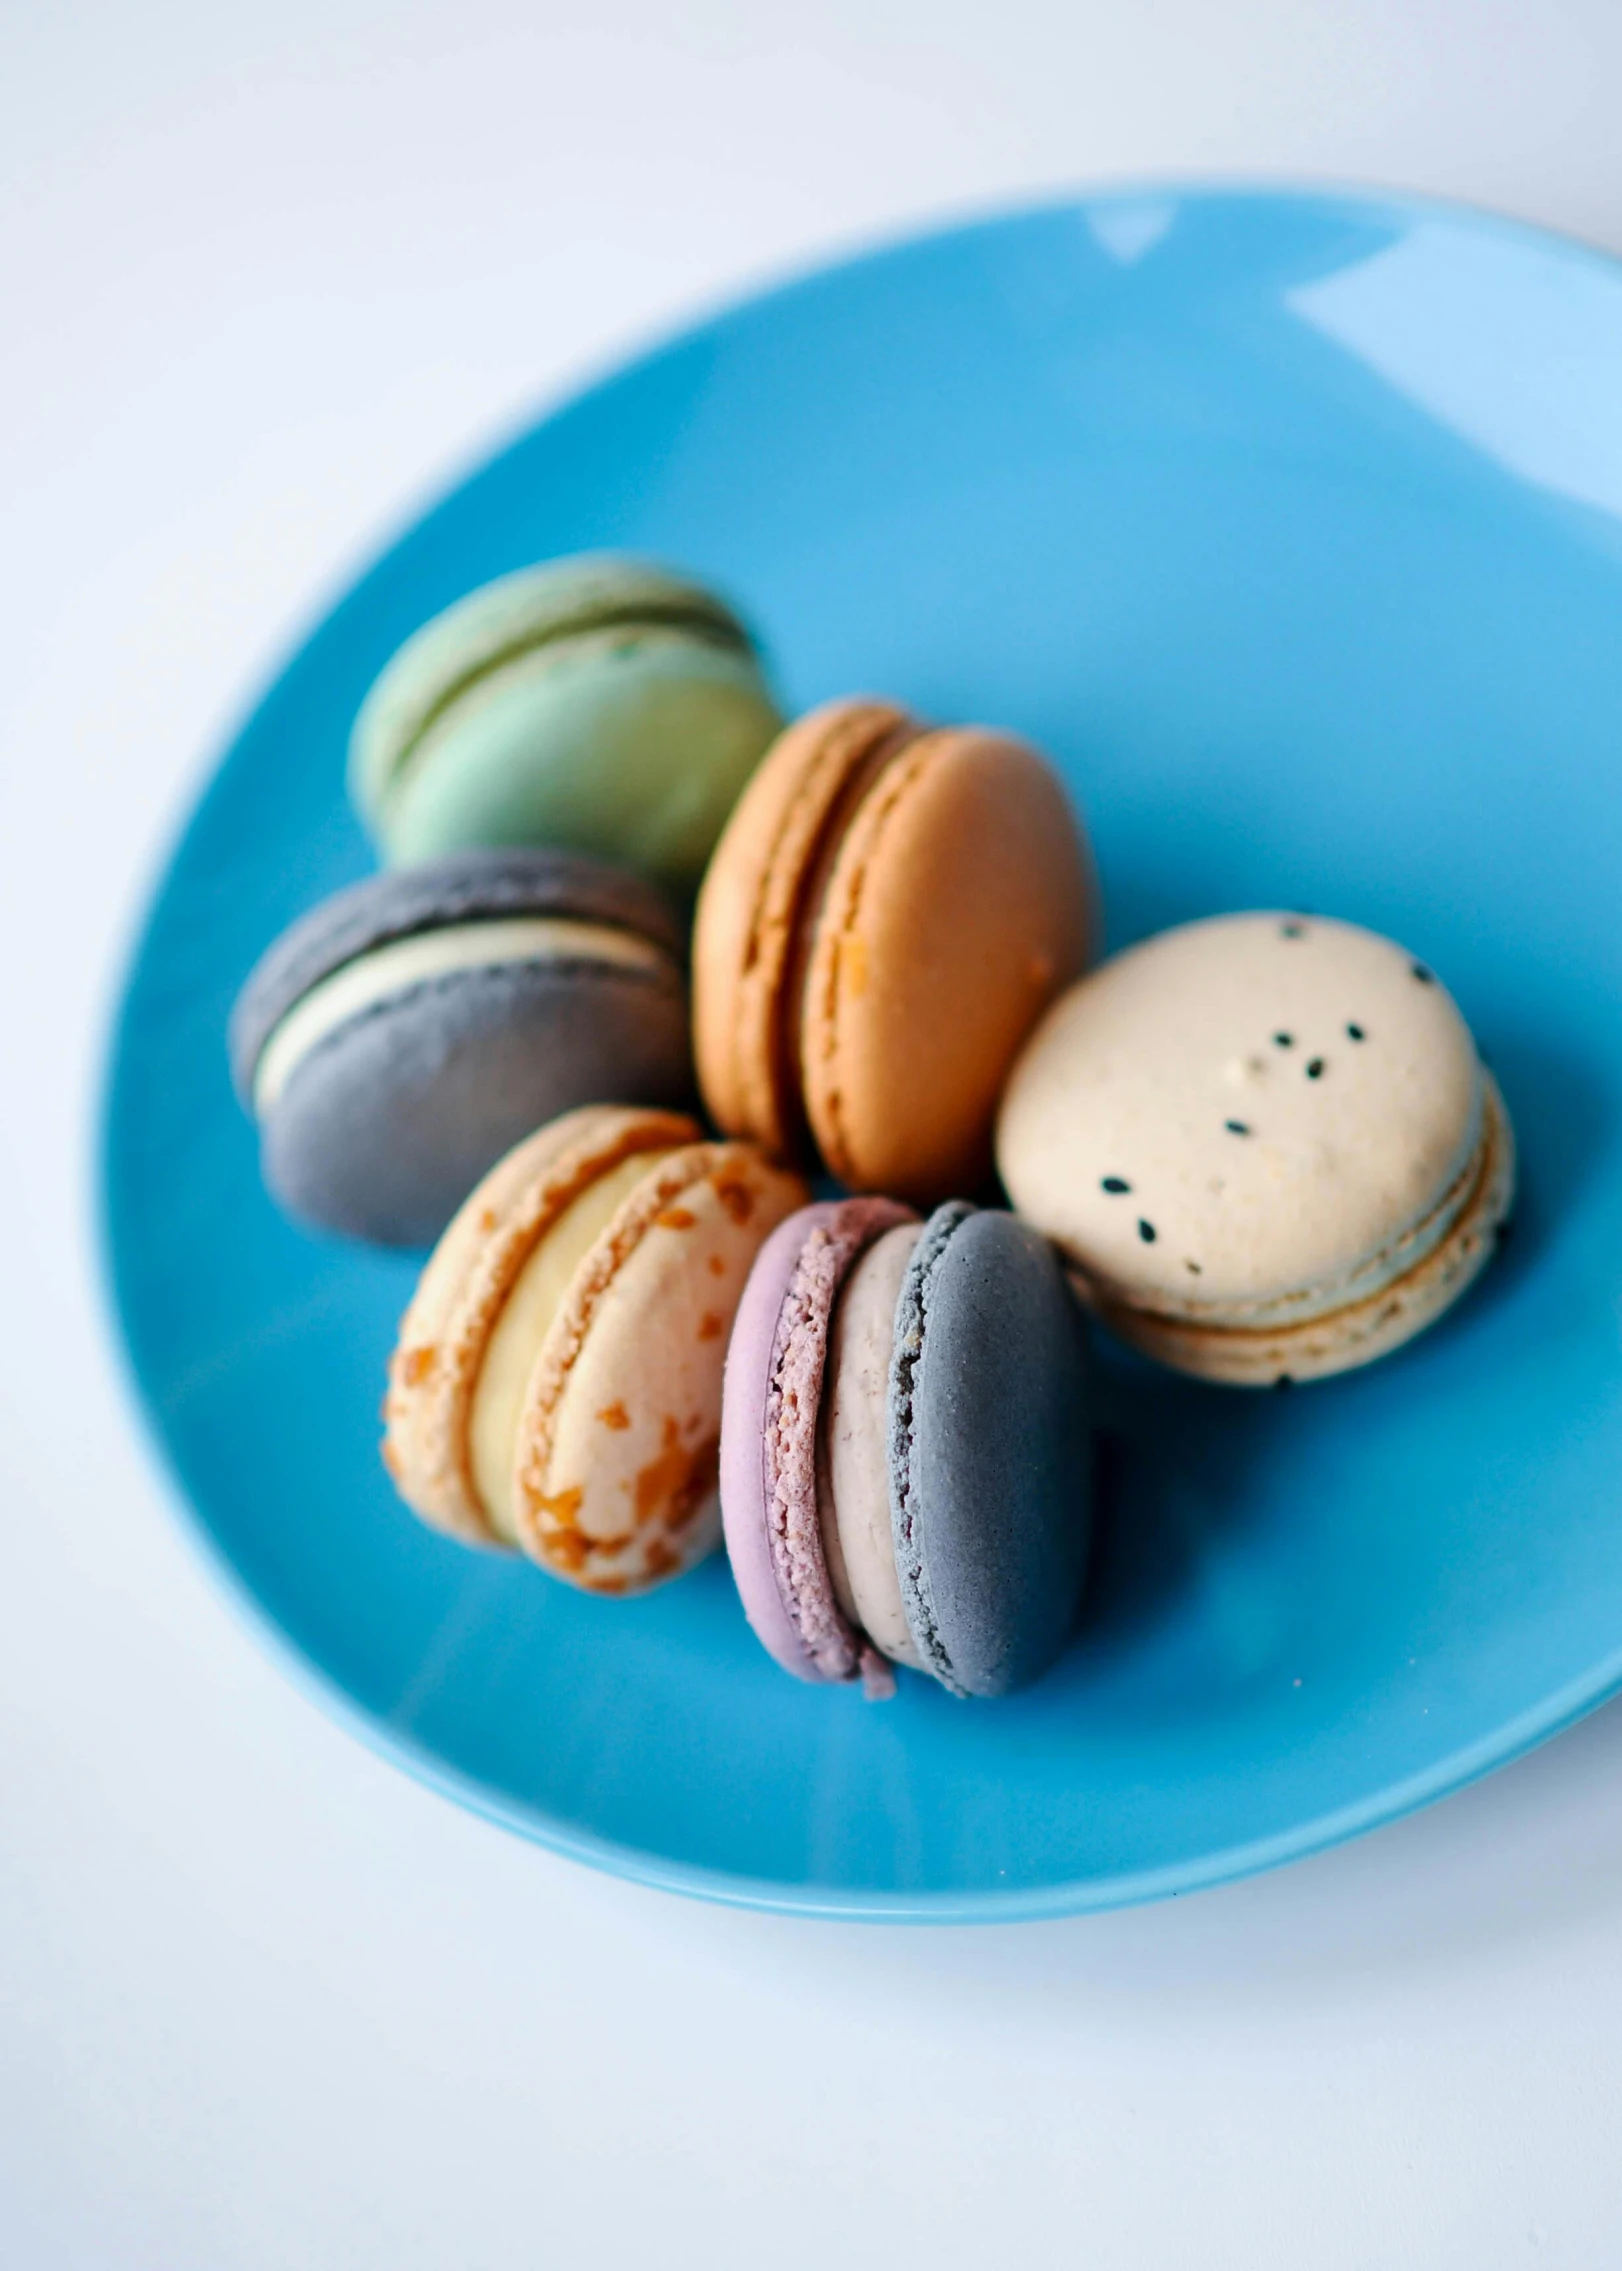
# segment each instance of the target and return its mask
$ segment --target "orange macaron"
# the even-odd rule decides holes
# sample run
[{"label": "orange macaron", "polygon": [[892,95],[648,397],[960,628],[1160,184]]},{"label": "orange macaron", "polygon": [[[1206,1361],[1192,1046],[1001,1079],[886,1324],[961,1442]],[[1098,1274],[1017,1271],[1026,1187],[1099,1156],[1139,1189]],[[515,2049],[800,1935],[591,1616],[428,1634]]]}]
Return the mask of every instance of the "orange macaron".
[{"label": "orange macaron", "polygon": [[694,1045],[703,1098],[720,1128],[792,1158],[814,1150],[851,1189],[882,1189],[921,1206],[982,1187],[991,1169],[991,1123],[1012,1060],[1043,1009],[1085,966],[1097,929],[1093,863],[1061,782],[1047,760],[1013,735],[978,726],[928,727],[891,702],[857,697],[828,704],[800,719],[779,737],[752,778],[712,858],[698,901],[693,948]]}]

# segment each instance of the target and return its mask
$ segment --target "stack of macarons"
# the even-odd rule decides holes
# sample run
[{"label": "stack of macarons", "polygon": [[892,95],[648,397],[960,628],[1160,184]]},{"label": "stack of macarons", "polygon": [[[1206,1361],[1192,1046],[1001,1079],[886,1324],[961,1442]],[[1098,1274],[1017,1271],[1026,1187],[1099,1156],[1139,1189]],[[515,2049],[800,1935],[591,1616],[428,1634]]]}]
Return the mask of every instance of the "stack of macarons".
[{"label": "stack of macarons", "polygon": [[[1514,1194],[1508,1112],[1456,1006],[1430,971],[1388,940],[1330,919],[1266,912],[1185,925],[1089,969],[1101,925],[1092,854],[1054,768],[1017,736],[978,726],[931,726],[877,697],[835,700],[784,726],[751,635],[724,600],[670,570],[601,554],[520,572],[463,599],[407,640],[364,701],[351,743],[351,794],[388,866],[295,923],[248,979],[231,1023],[231,1061],[273,1195],[303,1223],[376,1243],[432,1248],[390,1364],[383,1457],[403,1498],[424,1520],[469,1543],[514,1549],[587,1592],[631,1594],[682,1574],[723,1535],[747,1619],[772,1657],[798,1678],[889,1692],[900,1664],[960,1696],[999,1696],[1040,1677],[1067,1645],[1084,1588],[1092,1510],[1086,1313],[1162,1364],[1230,1386],[1306,1382],[1377,1358],[1441,1316],[1488,1260]],[[812,1204],[813,1176],[844,1187]]]},{"label": "stack of macarons", "polygon": [[405,641],[364,699],[350,741],[350,794],[387,868],[305,915],[264,957],[240,996],[230,1035],[235,1084],[259,1127],[265,1179],[286,1209],[311,1226],[379,1243],[424,1246],[440,1234],[475,1183],[516,1142],[553,1116],[589,1101],[679,1105],[694,1099],[687,994],[687,905],[741,787],[782,722],[748,628],[725,602],[690,579],[635,559],[589,554],[507,576],[460,600]]}]

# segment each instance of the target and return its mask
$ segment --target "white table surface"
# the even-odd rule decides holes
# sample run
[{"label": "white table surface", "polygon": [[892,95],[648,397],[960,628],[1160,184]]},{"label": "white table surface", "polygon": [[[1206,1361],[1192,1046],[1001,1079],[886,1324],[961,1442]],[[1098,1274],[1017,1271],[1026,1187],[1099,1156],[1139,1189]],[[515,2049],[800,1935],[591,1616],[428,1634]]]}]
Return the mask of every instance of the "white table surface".
[{"label": "white table surface", "polygon": [[1622,247],[1617,0],[806,0],[279,0],[272,5],[16,0],[0,10],[0,814],[0,1213],[0,2261],[21,2271],[562,2267],[1087,2266],[1087,2271],[1603,2267],[1622,2254],[1622,1712],[1613,1710],[1465,1796],[1350,1848],[1250,1884],[1119,1917],[995,1930],[872,1929],[741,1915],[611,1883],[465,1816],[370,1756],[282,1681],[199,1567],[140,1441],[107,1338],[88,1227],[94,1087],[117,967],[158,858],[222,733],[288,641],[418,498],[549,393],[691,307],[882,229],[1040,187],[1162,172],[1362,178],[1464,194]]}]

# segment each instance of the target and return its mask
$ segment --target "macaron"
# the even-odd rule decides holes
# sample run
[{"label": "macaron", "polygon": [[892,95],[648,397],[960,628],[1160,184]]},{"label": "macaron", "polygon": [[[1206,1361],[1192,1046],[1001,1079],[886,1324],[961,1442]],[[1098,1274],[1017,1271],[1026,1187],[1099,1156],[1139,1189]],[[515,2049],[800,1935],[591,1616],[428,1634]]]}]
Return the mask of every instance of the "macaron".
[{"label": "macaron", "polygon": [[994,1697],[1031,1683],[1050,1667],[1070,1637],[1082,1591],[1090,1532],[1089,1390],[1081,1319],[1053,1254],[1031,1229],[1008,1214],[948,1201],[924,1222],[889,1198],[859,1197],[813,1205],[787,1218],[763,1245],[740,1302],[727,1359],[720,1456],[721,1498],[729,1558],[750,1625],[780,1666],[810,1683],[863,1680],[870,1693],[890,1692],[893,1662],[927,1674],[958,1696]]},{"label": "macaron", "polygon": [[694,1121],[667,1112],[596,1106],[568,1114],[520,1143],[474,1190],[430,1258],[401,1326],[385,1397],[383,1459],[403,1499],[427,1522],[469,1543],[518,1549],[565,1582],[604,1596],[638,1592],[679,1574],[709,1551],[719,1535],[716,1476],[724,1354],[735,1310],[757,1251],[779,1222],[805,1200],[804,1186],[743,1143],[703,1141]]},{"label": "macaron", "polygon": [[781,722],[750,633],[725,602],[693,581],[646,562],[610,555],[581,555],[508,575],[460,600],[413,635],[382,672],[356,718],[350,754],[351,798],[387,862],[406,865],[472,846],[552,844],[622,863],[689,897],[739,792]]},{"label": "macaron", "polygon": [[1149,1355],[1202,1379],[1258,1388],[1314,1379],[1373,1361],[1431,1324],[1463,1294],[1489,1260],[1513,1200],[1516,1148],[1503,1100],[1454,1001],[1429,968],[1396,943],[1346,922],[1271,911],[1219,917],[1174,929],[1119,954],[1066,993],[1048,1012],[1015,1065],[999,1115],[999,1169],[1016,1209],[1055,1243],[1106,1323]]},{"label": "macaron", "polygon": [[1046,1005],[1083,967],[1096,923],[1092,863],[1060,781],[1044,757],[1011,735],[976,726],[928,728],[888,701],[854,698],[813,711],[782,734],[749,784],[722,838],[701,889],[694,933],[695,1052],[703,1097],[719,1126],[786,1156],[806,1156],[813,1144],[833,1175],[854,1189],[882,1189],[922,1206],[982,1185],[990,1172],[995,1103],[1014,1055]]},{"label": "macaron", "polygon": [[230,1054],[237,1091],[259,1125],[263,1174],[275,1198],[301,1221],[350,1236],[392,1245],[430,1245],[482,1175],[520,1138],[568,1108],[604,1098],[680,1105],[692,1096],[681,925],[660,894],[643,880],[579,857],[534,851],[479,851],[370,879],[337,894],[295,924],[257,965],[231,1017]]}]

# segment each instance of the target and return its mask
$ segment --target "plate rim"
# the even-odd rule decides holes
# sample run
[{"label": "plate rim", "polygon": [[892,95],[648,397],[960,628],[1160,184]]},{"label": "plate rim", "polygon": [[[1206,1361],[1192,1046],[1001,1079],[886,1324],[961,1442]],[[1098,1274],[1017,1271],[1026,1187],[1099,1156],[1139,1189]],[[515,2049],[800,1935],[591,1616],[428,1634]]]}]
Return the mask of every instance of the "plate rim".
[{"label": "plate rim", "polygon": [[439,509],[539,432],[614,384],[749,313],[845,274],[923,249],[1037,220],[1133,202],[1248,203],[1444,221],[1598,270],[1622,289],[1622,258],[1574,234],[1461,198],[1321,176],[1260,177],[1148,174],[973,205],[935,221],[897,224],[721,292],[686,316],[631,335],[548,390],[431,478],[324,580],[225,722],[181,809],[160,838],[147,886],[112,952],[113,980],[100,1023],[93,1114],[93,1272],[121,1393],[177,1525],[239,1623],[296,1690],[373,1754],[464,1809],[551,1852],[634,1884],[752,1911],[863,1923],[968,1924],[1029,1922],[1116,1911],[1228,1885],[1311,1857],[1396,1822],[1467,1787],[1556,1737],[1622,1692],[1622,1646],[1488,1734],[1359,1801],[1312,1816],[1287,1830],[1221,1847],[1179,1863],[1020,1888],[905,1891],[786,1882],[709,1868],[585,1831],[493,1790],[364,1705],[295,1637],[251,1583],[190,1491],[142,1377],[128,1320],[115,1196],[115,1129],[138,980],[152,943],[172,875],[225,767],[293,665],[351,595],[380,571]]},{"label": "plate rim", "polygon": [[120,1333],[120,1383],[157,1465],[176,1524],[239,1624],[297,1693],[372,1754],[438,1796],[550,1853],[635,1885],[747,1911],[860,1924],[959,1926],[1043,1922],[1152,1905],[1270,1873],[1383,1829],[1467,1788],[1557,1737],[1622,1691],[1622,1644],[1612,1653],[1598,1693],[1581,1677],[1556,1692],[1556,1711],[1534,1706],[1509,1723],[1512,1739],[1483,1738],[1358,1804],[1335,1809],[1271,1837],[1243,1841],[1181,1864],[1002,1891],[890,1891],[785,1883],[699,1866],[577,1829],[498,1794],[364,1707],[296,1641],[253,1590],[189,1497],[164,1439],[158,1434]]}]

